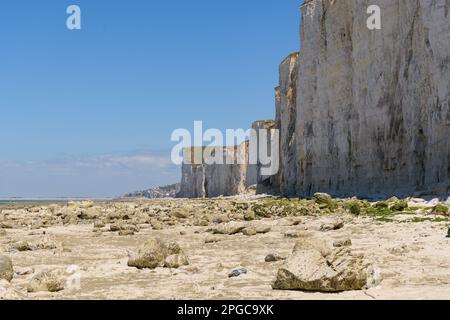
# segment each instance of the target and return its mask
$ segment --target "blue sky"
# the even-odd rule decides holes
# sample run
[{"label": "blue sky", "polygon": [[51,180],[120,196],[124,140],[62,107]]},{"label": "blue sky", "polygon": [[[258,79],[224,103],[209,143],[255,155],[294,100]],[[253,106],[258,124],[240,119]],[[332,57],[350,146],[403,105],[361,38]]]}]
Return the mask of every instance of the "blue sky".
[{"label": "blue sky", "polygon": [[[5,0],[0,3],[0,37],[2,41],[0,83],[0,197],[56,197],[61,196],[108,197],[161,184],[176,182],[179,178],[179,169],[166,160],[174,143],[169,140],[175,128],[192,128],[194,120],[202,120],[206,128],[247,128],[253,120],[274,118],[273,88],[278,82],[278,65],[281,60],[299,47],[299,0],[226,0],[161,1],[145,0],[85,0],[81,1],[47,0]],[[82,9],[82,30],[69,31],[66,27],[66,8],[73,3]]]}]

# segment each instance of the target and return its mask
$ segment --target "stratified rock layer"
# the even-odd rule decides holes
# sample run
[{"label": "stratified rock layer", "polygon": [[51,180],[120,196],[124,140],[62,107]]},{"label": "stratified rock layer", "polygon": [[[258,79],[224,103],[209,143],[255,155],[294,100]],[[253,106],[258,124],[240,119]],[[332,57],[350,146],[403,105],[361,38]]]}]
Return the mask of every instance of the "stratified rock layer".
[{"label": "stratified rock layer", "polygon": [[277,186],[282,194],[290,196],[295,195],[296,191],[297,160],[296,147],[296,137],[295,133],[297,105],[297,87],[298,67],[299,53],[297,52],[288,56],[281,64],[279,68],[279,77],[280,75],[279,86],[275,89],[276,111],[276,125],[280,132],[280,170],[277,179]]},{"label": "stratified rock layer", "polygon": [[[280,80],[276,92],[276,128],[280,130],[280,169],[278,174],[270,178],[259,175],[259,166],[248,166],[247,181],[256,178],[259,193],[279,193],[283,195],[309,197],[318,192],[325,192],[335,196],[383,197],[434,194],[444,195],[450,191],[450,0],[374,0],[369,3],[365,0],[306,0],[302,6],[301,54],[293,53],[280,64]],[[183,166],[184,195],[194,197],[211,197],[219,194],[230,195],[239,193],[243,189],[234,187],[240,184],[233,173],[237,169],[211,167],[207,171],[203,165]],[[370,30],[367,25],[369,5],[378,5],[381,10],[381,29]]]},{"label": "stratified rock layer", "polygon": [[[182,175],[181,188],[178,197],[195,198],[199,198],[225,196],[231,196],[245,192],[247,185],[248,142],[245,142],[236,147],[226,147],[222,148],[223,154],[222,164],[217,164],[212,162],[214,155],[214,148],[207,149],[203,148],[194,148],[186,150],[185,158],[191,159],[182,164]],[[202,154],[211,155],[202,160]]]},{"label": "stratified rock layer", "polygon": [[[223,196],[231,196],[244,193],[252,186],[257,185],[259,192],[268,192],[273,190],[273,180],[271,176],[264,176],[261,171],[262,168],[260,164],[249,164],[249,155],[251,147],[250,141],[246,141],[237,146],[223,147],[219,148],[215,147],[199,148],[195,147],[186,149],[184,155],[184,162],[182,166],[182,178],[180,190],[177,197],[186,198],[207,198]],[[274,121],[256,121],[252,126],[256,133],[256,141],[259,141],[259,135],[263,130],[269,132],[276,127]],[[223,157],[218,156],[219,149],[223,153]],[[270,151],[270,144],[272,140],[268,139],[268,148]],[[254,151],[258,152],[258,146],[256,146]]]},{"label": "stratified rock layer", "polygon": [[287,259],[286,263],[279,269],[273,288],[277,290],[297,290],[323,292],[337,292],[355,290],[360,290],[367,286],[369,279],[369,264],[365,261],[364,256],[353,254],[349,248],[336,249],[332,252],[323,241],[307,239],[303,240],[296,244],[293,255]]},{"label": "stratified rock layer", "polygon": [[302,5],[302,52],[299,58],[297,93],[296,137],[298,164],[296,177],[289,175],[288,179],[295,178],[297,194],[309,196],[318,191],[328,192],[337,195],[357,195],[366,196],[411,194],[418,191],[431,190],[440,193],[448,192],[450,161],[450,18],[449,14],[450,0],[375,0],[369,3],[381,7],[382,30],[368,30],[367,25],[367,0],[311,0]]}]

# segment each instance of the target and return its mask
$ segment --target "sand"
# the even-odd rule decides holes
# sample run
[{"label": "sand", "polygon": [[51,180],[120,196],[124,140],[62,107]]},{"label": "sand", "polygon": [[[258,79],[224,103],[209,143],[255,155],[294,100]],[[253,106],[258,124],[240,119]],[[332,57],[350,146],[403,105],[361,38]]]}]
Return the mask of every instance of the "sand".
[{"label": "sand", "polygon": [[[6,228],[0,238],[0,251],[12,258],[16,274],[10,285],[21,299],[302,299],[321,299],[449,299],[450,293],[450,239],[446,237],[449,223],[439,219],[414,222],[403,222],[412,220],[411,214],[396,215],[394,220],[386,222],[375,217],[344,214],[309,215],[294,217],[274,217],[251,221],[238,221],[247,225],[272,227],[269,233],[252,236],[240,234],[217,236],[221,241],[214,243],[205,243],[205,239],[212,236],[208,231],[214,223],[204,226],[194,226],[195,214],[184,219],[167,221],[162,230],[154,230],[150,223],[139,223],[140,232],[129,236],[119,236],[117,232],[108,232],[109,224],[94,233],[94,221],[81,221],[64,224],[58,224],[30,229],[31,222],[23,217],[27,214],[31,220],[32,213],[20,211],[21,206],[4,206],[0,222],[12,222],[14,228]],[[353,251],[364,253],[374,266],[382,280],[378,286],[365,290],[330,294],[295,291],[274,291],[271,286],[283,261],[267,263],[264,258],[272,252],[285,257],[290,254],[299,236],[305,235],[325,239],[331,246],[334,241],[351,238]],[[134,251],[150,236],[178,242],[190,261],[190,265],[176,269],[159,268],[152,270],[140,270],[126,266],[129,252]],[[67,271],[70,266],[69,274],[80,280],[79,285],[67,286],[65,290],[58,292],[28,293],[26,289],[31,278],[40,271],[54,269]],[[139,208],[156,208],[168,215],[177,207],[185,207],[195,203],[187,200],[139,201]],[[20,252],[10,248],[16,241],[39,242],[44,238],[50,239],[56,243],[56,248]],[[320,231],[321,225],[338,220],[344,221],[344,228],[326,232]],[[246,268],[248,273],[235,278],[228,278],[229,272],[240,267]],[[232,200],[222,200],[217,201],[219,208]],[[96,207],[111,207],[111,203],[97,203]],[[164,211],[165,203],[170,203],[169,210]],[[26,225],[17,227],[23,219]]]}]

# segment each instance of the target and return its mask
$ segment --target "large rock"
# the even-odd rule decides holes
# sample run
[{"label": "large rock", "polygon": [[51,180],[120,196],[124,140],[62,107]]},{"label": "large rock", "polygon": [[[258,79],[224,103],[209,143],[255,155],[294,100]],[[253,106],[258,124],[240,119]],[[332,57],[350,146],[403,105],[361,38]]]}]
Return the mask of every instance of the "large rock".
[{"label": "large rock", "polygon": [[133,254],[130,258],[128,262],[128,266],[133,267],[140,269],[148,268],[153,269],[159,267],[162,263],[167,255],[167,249],[164,243],[158,238],[151,238],[144,244],[139,249],[136,255]]},{"label": "large rock", "polygon": [[370,273],[369,269],[370,265],[366,261],[363,256],[353,254],[349,248],[342,248],[332,251],[323,242],[310,239],[304,239],[297,244],[292,255],[288,258],[283,267],[278,270],[277,278],[272,287],[277,290],[297,290],[319,292],[338,292],[363,289],[368,284]]},{"label": "large rock", "polygon": [[10,250],[16,250],[21,252],[28,251],[32,251],[33,249],[31,245],[26,241],[19,241],[12,244],[11,243]]},{"label": "large rock", "polygon": [[6,281],[11,281],[14,275],[13,265],[11,260],[9,257],[2,255],[0,255],[0,280],[3,279],[8,280]]},{"label": "large rock", "polygon": [[174,254],[167,257],[164,262],[164,267],[169,268],[173,268],[175,269],[180,267],[189,265],[189,261],[187,257],[183,254]]},{"label": "large rock", "polygon": [[275,254],[270,254],[265,257],[265,262],[274,262],[286,260],[286,258],[282,256],[279,255],[279,254],[273,253]]},{"label": "large rock", "polygon": [[60,273],[56,271],[51,270],[49,271],[44,271],[39,273],[32,277],[27,287],[27,291],[31,293],[44,292],[58,292],[64,290],[65,282],[62,277]]},{"label": "large rock", "polygon": [[[140,269],[154,269],[158,267],[162,267],[166,265],[175,269],[175,265],[179,264],[179,266],[184,265],[184,255],[179,245],[174,242],[165,242],[158,238],[150,238],[147,242],[140,247],[137,253],[131,253],[128,262],[128,266]],[[172,257],[165,262],[166,258],[174,255],[181,255],[178,257]]]},{"label": "large rock", "polygon": [[126,231],[139,232],[139,228],[137,226],[130,224],[128,224],[121,222],[117,223],[115,223],[110,225],[110,230],[111,232],[122,231]]}]

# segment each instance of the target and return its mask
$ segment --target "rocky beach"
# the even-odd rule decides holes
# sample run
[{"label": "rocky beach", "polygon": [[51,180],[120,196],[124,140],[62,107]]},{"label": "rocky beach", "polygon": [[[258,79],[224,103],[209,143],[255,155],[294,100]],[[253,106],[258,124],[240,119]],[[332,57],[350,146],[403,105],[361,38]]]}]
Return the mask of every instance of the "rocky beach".
[{"label": "rocky beach", "polygon": [[181,199],[141,200],[118,202],[93,202],[89,201],[52,204],[4,204],[0,206],[0,299],[447,299],[450,294],[449,217],[449,200],[393,199],[371,202],[354,199],[334,199],[325,194],[316,194],[312,200],[292,199],[247,195],[237,197],[193,200]]}]

